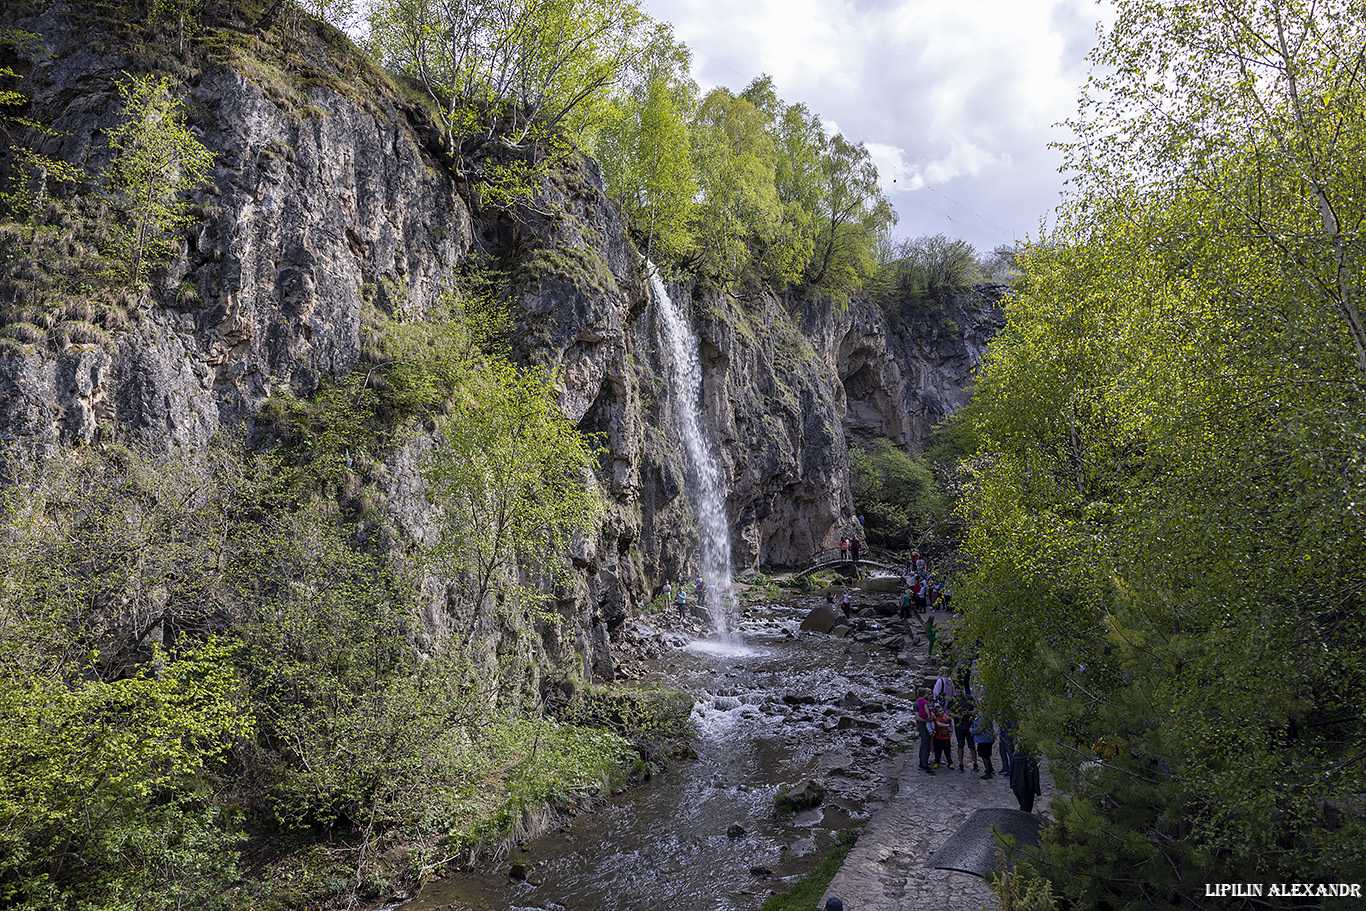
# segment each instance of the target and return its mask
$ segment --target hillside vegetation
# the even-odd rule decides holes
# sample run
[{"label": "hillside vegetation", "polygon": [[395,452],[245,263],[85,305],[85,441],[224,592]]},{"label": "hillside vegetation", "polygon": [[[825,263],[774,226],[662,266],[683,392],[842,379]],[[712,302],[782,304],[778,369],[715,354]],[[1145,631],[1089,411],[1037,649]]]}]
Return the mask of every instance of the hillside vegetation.
[{"label": "hillside vegetation", "polygon": [[[512,362],[500,277],[450,263],[451,284],[431,301],[408,300],[397,286],[364,313],[362,358],[352,371],[322,379],[306,397],[282,387],[254,420],[199,452],[129,427],[102,425],[88,447],[67,451],[16,435],[4,441],[0,530],[0,905],[16,909],[337,908],[392,895],[481,850],[493,850],[541,817],[648,771],[630,737],[658,742],[686,734],[686,708],[664,695],[630,694],[631,713],[607,711],[619,694],[592,683],[575,655],[553,663],[537,643],[565,635],[550,598],[569,570],[569,540],[594,530],[602,514],[592,445],[560,411],[553,375]],[[0,240],[0,356],[35,365],[118,349],[120,339],[199,297],[192,284],[168,288],[163,278],[214,206],[213,159],[186,84],[219,67],[246,74],[275,104],[307,121],[309,87],[325,86],[379,113],[411,109],[416,132],[434,116],[413,82],[375,67],[342,35],[292,4],[110,2],[80,8],[95,48],[128,68],[89,76],[92,98],[111,101],[81,168],[52,153],[69,145],[51,122],[66,112],[36,103],[31,89],[52,59],[41,28],[71,23],[72,7],[6,4],[33,26],[0,32],[5,184]],[[424,543],[400,534],[381,489],[397,452],[407,446],[433,518]],[[491,200],[518,190],[489,161],[523,154],[501,120],[485,152],[468,149],[467,185]],[[427,621],[433,602],[471,627],[443,629]],[[287,160],[289,149],[265,148],[265,160]]]},{"label": "hillside vegetation", "polygon": [[[962,634],[981,648],[975,675],[998,719],[1018,721],[1020,743],[1047,754],[1063,793],[1052,804],[1053,823],[1029,866],[1069,908],[1199,908],[1206,883],[1353,883],[1366,878],[1366,650],[1366,344],[1360,315],[1366,217],[1366,10],[1357,2],[1162,3],[1126,0],[1100,45],[1069,155],[1077,190],[1058,228],[1023,258],[1021,292],[991,348],[965,422],[978,437],[977,472],[965,506],[972,574],[960,594],[969,611]],[[1329,899],[1221,899],[1220,907],[1346,907]]]}]

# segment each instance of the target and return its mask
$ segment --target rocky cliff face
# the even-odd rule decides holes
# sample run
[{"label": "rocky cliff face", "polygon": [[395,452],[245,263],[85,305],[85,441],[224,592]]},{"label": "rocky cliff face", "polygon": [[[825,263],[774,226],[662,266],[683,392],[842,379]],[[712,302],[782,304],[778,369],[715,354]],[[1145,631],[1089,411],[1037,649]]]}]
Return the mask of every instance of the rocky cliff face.
[{"label": "rocky cliff face", "polygon": [[[35,440],[67,443],[94,439],[100,426],[161,436],[182,445],[201,446],[215,433],[253,416],[274,390],[308,393],[323,378],[351,370],[359,359],[362,316],[368,307],[394,308],[430,298],[471,245],[471,219],[448,171],[435,165],[404,111],[378,94],[363,103],[325,84],[282,83],[270,74],[217,66],[186,74],[193,128],[216,158],[212,186],[195,200],[201,216],[178,261],[156,277],[157,291],[138,303],[146,317],[107,349],[68,348],[39,364],[11,361],[0,377],[3,401],[25,403],[3,414],[5,430]],[[42,36],[46,51],[24,65],[26,90],[32,93],[31,116],[51,123],[57,134],[43,150],[97,175],[107,161],[103,134],[120,116],[115,83],[125,72],[141,72],[143,60],[105,36],[94,41],[79,4],[54,3],[16,25]]]},{"label": "rocky cliff face", "polygon": [[[138,302],[143,317],[108,343],[0,355],[0,434],[37,447],[94,442],[104,434],[153,436],[169,445],[202,446],[216,433],[250,422],[276,390],[303,395],[361,365],[366,314],[427,306],[466,257],[477,254],[512,263],[516,355],[556,369],[564,411],[603,445],[597,480],[609,505],[599,534],[575,552],[576,583],[555,594],[568,631],[543,642],[551,658],[579,656],[596,677],[612,677],[611,633],[664,581],[693,575],[699,541],[687,497],[659,321],[640,260],[590,161],[567,165],[549,182],[533,210],[480,211],[441,162],[420,115],[376,90],[382,79],[348,90],[338,37],[325,35],[335,57],[316,63],[325,78],[283,80],[268,71],[226,64],[185,73],[199,137],[217,155],[212,187],[196,201],[202,218],[152,292]],[[744,303],[674,285],[701,333],[705,416],[725,462],[736,569],[799,564],[840,536],[853,512],[848,483],[848,444],[881,435],[915,448],[937,419],[962,401],[972,368],[997,315],[981,298],[963,298],[942,312],[892,322],[879,307],[859,303],[844,311],[774,298]],[[117,116],[113,80],[140,63],[134,54],[90,43],[76,4],[53,3],[18,25],[42,36],[50,55],[24,65],[34,111],[64,133],[45,150],[96,172],[103,161],[101,134]],[[416,466],[425,438],[392,455],[385,485],[396,524],[407,539],[422,541],[430,523]],[[453,622],[441,612],[441,580],[431,580],[431,625]]]},{"label": "rocky cliff face", "polygon": [[844,428],[851,443],[861,444],[875,438],[887,438],[908,451],[921,449],[935,425],[967,401],[974,371],[992,335],[1003,325],[1002,301],[1009,292],[1007,285],[988,284],[956,294],[942,304],[904,304],[894,311],[862,302],[817,331],[832,362],[836,364],[844,400]]}]

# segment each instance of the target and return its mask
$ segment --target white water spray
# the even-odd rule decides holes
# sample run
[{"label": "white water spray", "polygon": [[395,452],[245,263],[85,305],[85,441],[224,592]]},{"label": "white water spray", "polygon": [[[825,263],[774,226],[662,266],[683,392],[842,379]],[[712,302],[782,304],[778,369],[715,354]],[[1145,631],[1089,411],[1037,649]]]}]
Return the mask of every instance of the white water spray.
[{"label": "white water spray", "polygon": [[650,263],[650,284],[661,318],[663,333],[672,354],[672,388],[686,456],[694,513],[699,525],[702,577],[710,592],[707,603],[718,640],[732,640],[730,617],[736,611],[733,588],[729,524],[725,506],[725,490],[718,461],[702,430],[700,412],[702,376],[698,340],[690,325],[671,299],[663,282]]}]

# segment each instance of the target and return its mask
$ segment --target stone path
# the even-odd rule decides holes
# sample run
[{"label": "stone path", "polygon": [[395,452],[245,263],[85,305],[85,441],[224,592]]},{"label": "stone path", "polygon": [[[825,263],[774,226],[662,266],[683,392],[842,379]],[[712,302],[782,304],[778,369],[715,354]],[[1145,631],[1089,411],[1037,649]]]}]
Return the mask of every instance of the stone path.
[{"label": "stone path", "polygon": [[[991,911],[1000,908],[986,880],[970,874],[926,868],[925,861],[979,808],[1019,809],[1005,775],[982,781],[969,762],[966,772],[940,767],[933,776],[918,771],[916,750],[903,753],[897,774],[898,792],[887,804],[875,812],[817,908],[823,908],[825,897],[838,896],[848,911]],[[1053,786],[1045,768],[1041,768],[1042,796],[1035,801],[1035,815],[1047,809]]]},{"label": "stone path", "polygon": [[[998,911],[999,904],[985,879],[971,874],[927,868],[924,863],[979,808],[1019,809],[1007,777],[999,773],[999,752],[993,754],[996,777],[982,781],[969,758],[966,771],[941,767],[931,776],[917,768],[918,750],[915,746],[899,756],[895,776],[898,792],[888,803],[875,812],[818,905],[822,909],[826,897],[839,897],[848,911]],[[1042,795],[1035,800],[1034,814],[1046,813],[1053,788],[1045,761],[1040,763]],[[925,656],[921,645],[919,657],[925,682],[931,682],[939,659]],[[932,614],[946,637],[951,638],[955,618],[942,612]],[[957,760],[956,738],[951,755]]]}]

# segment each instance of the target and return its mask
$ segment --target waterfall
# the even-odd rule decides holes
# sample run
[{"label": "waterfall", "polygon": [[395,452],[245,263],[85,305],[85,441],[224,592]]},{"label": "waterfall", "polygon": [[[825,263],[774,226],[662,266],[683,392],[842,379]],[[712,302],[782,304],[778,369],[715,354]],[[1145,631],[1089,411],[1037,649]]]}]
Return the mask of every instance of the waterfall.
[{"label": "waterfall", "polygon": [[700,417],[702,376],[698,340],[689,323],[671,299],[663,282],[650,263],[650,283],[671,355],[673,395],[684,446],[693,508],[700,532],[701,577],[711,592],[707,602],[717,637],[723,640],[732,639],[730,617],[736,606],[733,591],[729,524],[725,506],[725,489],[718,460],[703,431]]}]

